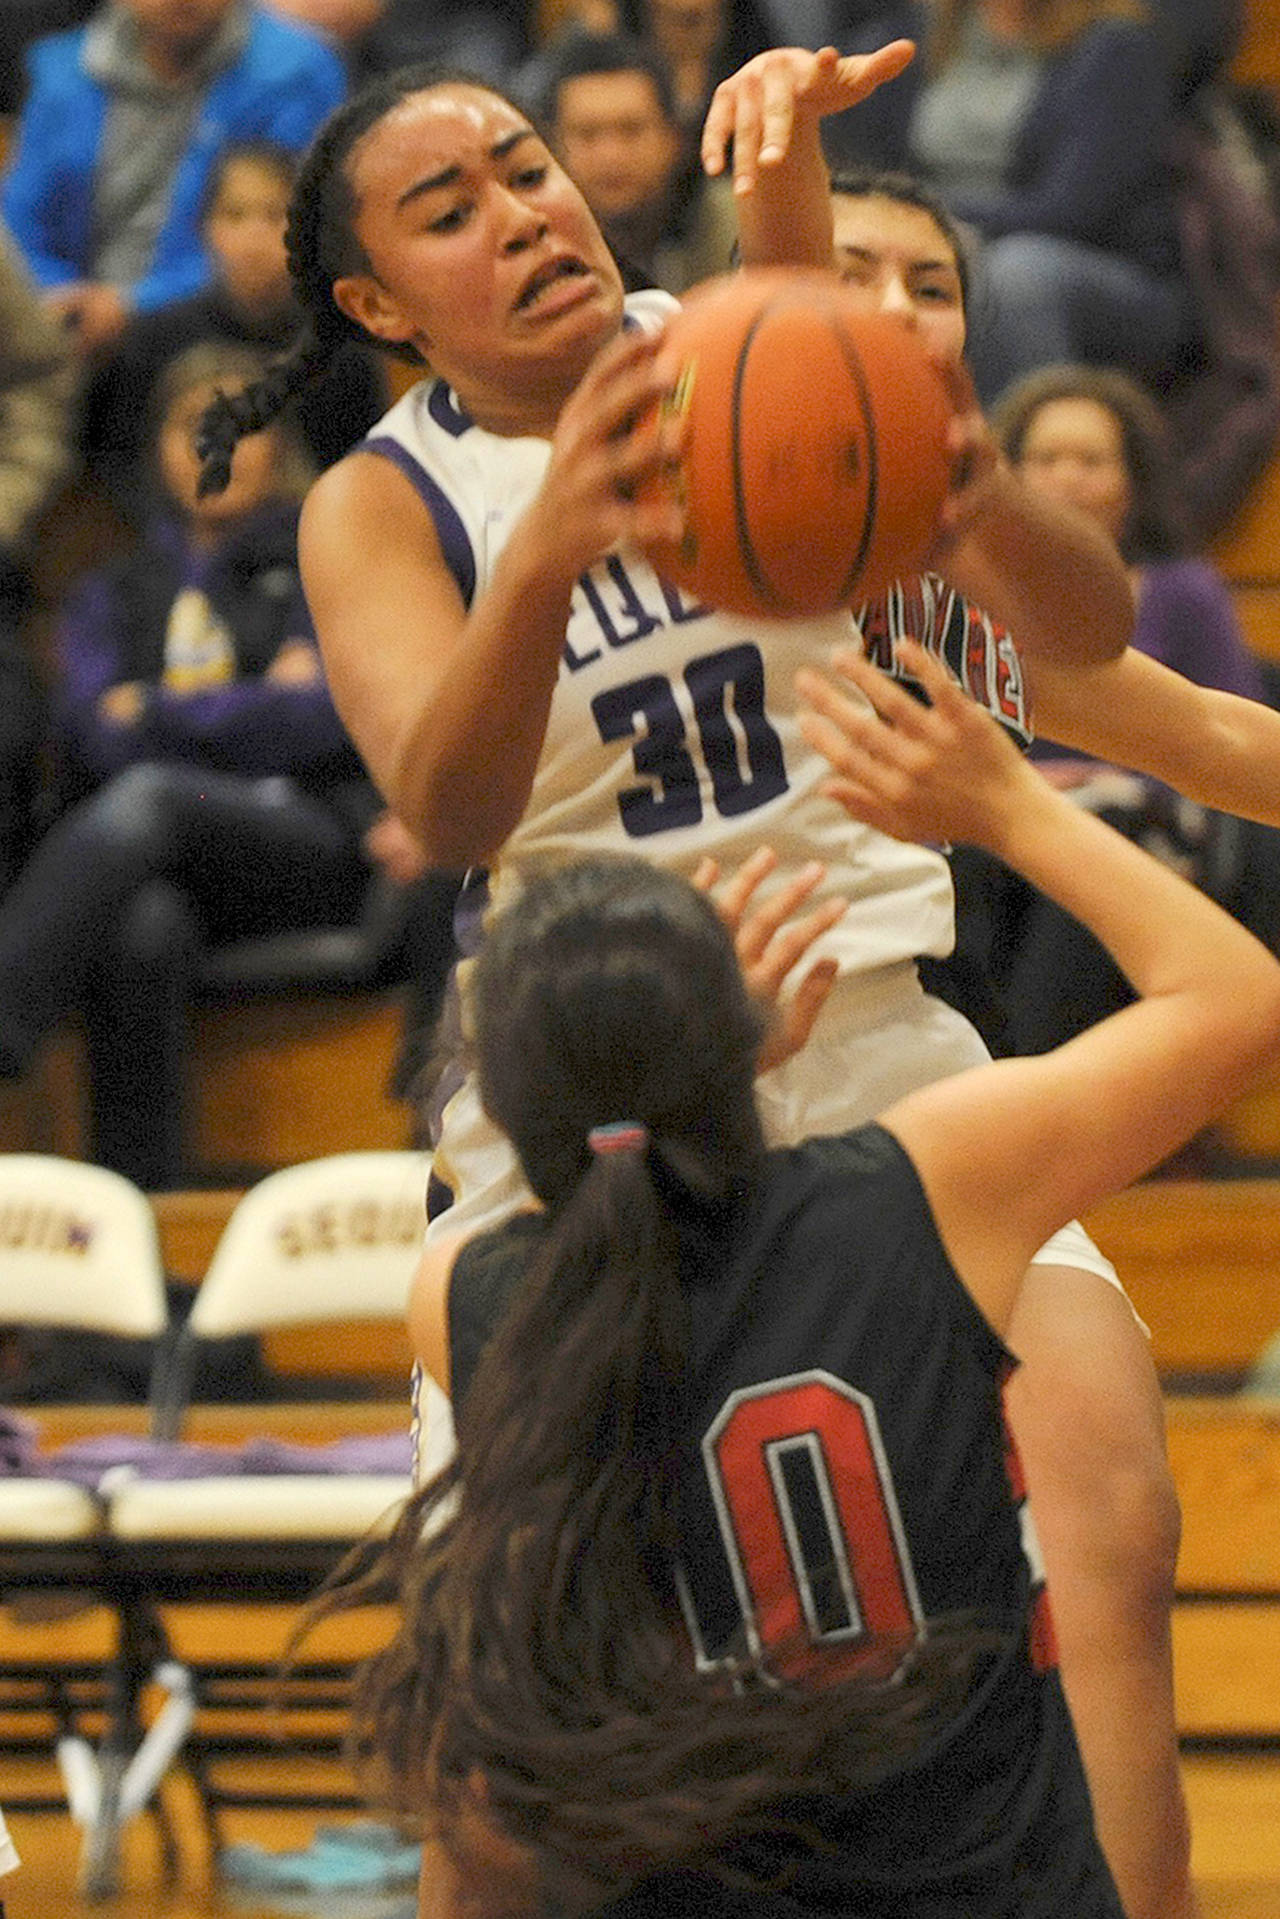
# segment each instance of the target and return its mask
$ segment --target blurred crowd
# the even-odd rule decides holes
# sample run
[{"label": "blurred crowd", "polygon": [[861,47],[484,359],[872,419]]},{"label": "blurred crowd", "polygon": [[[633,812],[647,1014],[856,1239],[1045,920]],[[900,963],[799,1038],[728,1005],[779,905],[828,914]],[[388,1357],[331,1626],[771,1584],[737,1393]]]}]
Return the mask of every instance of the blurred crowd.
[{"label": "blurred crowd", "polygon": [[[1242,27],[1243,0],[955,0],[538,0],[532,5],[380,0],[4,0],[0,7],[0,111],[7,131],[0,206],[0,1077],[26,1074],[47,1035],[74,1015],[88,1038],[94,1156],[152,1188],[184,1183],[185,1025],[214,953],[336,927],[367,931],[366,976],[411,982],[398,1090],[420,1064],[448,965],[456,875],[434,873],[368,783],[330,702],[297,572],[295,528],[307,480],[358,442],[404,385],[404,370],[354,344],[280,428],[245,441],[226,494],[197,497],[191,427],[214,390],[260,373],[296,331],[284,233],[297,160],[330,110],[361,78],[407,62],[439,61],[497,82],[533,114],[584,191],[631,284],[678,293],[733,265],[733,189],[701,173],[697,135],[717,82],[769,44],[865,49],[906,33],[921,49],[907,73],[830,127],[830,164],[904,168],[930,186],[961,225],[972,271],[970,357],[979,394],[1027,482],[1072,500],[1114,538],[1133,574],[1139,645],[1194,678],[1266,699],[1270,691],[1201,548],[1270,456],[1280,408],[1271,326],[1280,268],[1265,247],[1224,268],[1204,248],[1222,228],[1211,195],[1243,193],[1273,244],[1268,102],[1236,95],[1224,79]],[[1026,1028],[1022,1007],[1092,1019],[1123,989],[1095,954],[1081,955],[1025,889],[987,870],[961,885],[968,932],[1005,994],[1015,1044],[1036,1049],[1063,1036]],[[1145,781],[1077,761],[1045,771],[1184,865],[1272,936],[1240,836]],[[1233,485],[1197,492],[1191,462],[1230,438]]]}]

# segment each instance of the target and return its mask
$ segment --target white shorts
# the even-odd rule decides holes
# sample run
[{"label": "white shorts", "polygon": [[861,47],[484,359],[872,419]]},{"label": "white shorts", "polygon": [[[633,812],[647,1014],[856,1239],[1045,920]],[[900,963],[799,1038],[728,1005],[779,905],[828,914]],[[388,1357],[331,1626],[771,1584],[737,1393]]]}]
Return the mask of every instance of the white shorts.
[{"label": "white shorts", "polygon": [[[775,1145],[796,1144],[806,1137],[845,1132],[871,1119],[910,1092],[989,1061],[990,1055],[975,1028],[949,1005],[925,992],[913,961],[865,975],[847,975],[837,982],[809,1045],[757,1082],[758,1101],[766,1138]],[[474,1081],[468,1079],[446,1106],[432,1171],[454,1194],[454,1204],[427,1227],[427,1235],[496,1226],[532,1198],[511,1145],[483,1111]],[[1035,1255],[1033,1264],[1066,1266],[1093,1274],[1126,1295],[1114,1267],[1074,1220],[1055,1233]],[[420,1468],[434,1470],[447,1461],[453,1444],[445,1397],[427,1382],[430,1392],[416,1407]]]}]

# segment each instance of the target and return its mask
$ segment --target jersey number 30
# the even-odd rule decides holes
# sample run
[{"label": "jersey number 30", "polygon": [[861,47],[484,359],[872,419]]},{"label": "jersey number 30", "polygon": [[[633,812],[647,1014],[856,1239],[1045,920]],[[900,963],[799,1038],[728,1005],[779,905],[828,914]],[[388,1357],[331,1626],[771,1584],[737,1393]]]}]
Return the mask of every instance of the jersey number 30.
[{"label": "jersey number 30", "polygon": [[[742,643],[689,662],[682,677],[691,699],[716,810],[726,818],[752,811],[787,791],[787,778],[781,743],[765,712],[764,664],[757,645]],[[634,838],[700,823],[703,813],[699,772],[687,739],[686,726],[669,679],[653,674],[600,693],[591,705],[603,742],[632,738],[635,771],[650,784],[626,788],[618,798],[624,831]]]}]

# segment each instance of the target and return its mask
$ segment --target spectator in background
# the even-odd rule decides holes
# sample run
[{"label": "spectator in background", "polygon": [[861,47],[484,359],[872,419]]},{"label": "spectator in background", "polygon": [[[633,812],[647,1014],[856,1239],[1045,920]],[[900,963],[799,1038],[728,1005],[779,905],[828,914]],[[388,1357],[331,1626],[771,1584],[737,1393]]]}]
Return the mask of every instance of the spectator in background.
[{"label": "spectator in background", "polygon": [[[460,67],[501,85],[530,49],[524,6],[517,0],[403,0],[382,0],[370,25],[360,38],[355,58],[363,73],[379,72],[418,62],[435,62]],[[314,21],[324,21],[315,8],[331,6],[334,0],[288,0],[289,8]]]},{"label": "spectator in background", "polygon": [[955,214],[980,234],[969,352],[979,395],[990,404],[1011,381],[1041,366],[1071,361],[1120,366],[1149,382],[1164,379],[1195,345],[1194,304],[1183,274],[1170,156],[1175,102],[1169,58],[1160,33],[1123,0],[918,0],[886,10],[853,44],[877,44],[903,34],[921,41],[923,52],[906,73],[845,120],[834,136],[837,154],[882,166],[905,166],[928,181]]},{"label": "spectator in background", "polygon": [[1176,98],[1187,100],[1198,87],[1215,78],[1235,55],[1242,37],[1245,15],[1245,0],[1152,0],[1151,13],[1155,25],[1167,49]]},{"label": "spectator in background", "polygon": [[698,164],[700,136],[710,98],[718,84],[773,42],[773,37],[752,0],[633,0],[624,24],[656,45],[670,72],[677,119],[690,163]]},{"label": "spectator in background", "polygon": [[58,729],[77,796],[39,845],[0,907],[0,1072],[22,1075],[41,1039],[66,1015],[93,1007],[126,926],[137,950],[139,903],[160,916],[146,989],[133,993],[129,1020],[114,1020],[110,1061],[91,1036],[94,1156],[148,1186],[169,1183],[178,1167],[185,1019],[194,964],[202,946],[265,933],[352,921],[360,911],[371,874],[360,841],[376,805],[326,689],[297,570],[295,526],[307,469],[278,425],[238,449],[228,494],[196,499],[195,425],[216,389],[262,373],[265,362],[245,349],[205,344],[171,362],[158,384],[153,444],[167,509],[135,553],[83,581],[68,601],[59,629]]},{"label": "spectator in background", "polygon": [[667,67],[657,50],[629,37],[573,34],[552,49],[547,69],[547,91],[538,111],[564,166],[576,181],[622,267],[630,289],[657,285],[677,296],[698,281],[729,269],[737,236],[737,218],[731,179],[713,179],[686,162]]},{"label": "spectator in background", "polygon": [[[178,353],[202,340],[224,340],[273,354],[288,350],[301,323],[289,276],[284,240],[286,215],[296,173],[295,157],[286,149],[266,141],[236,142],[227,145],[210,172],[201,222],[202,235],[214,268],[212,284],[192,297],[132,318],[113,353],[94,371],[86,396],[82,436],[88,468],[127,519],[137,524],[149,509],[153,464],[146,455],[150,397],[160,370]],[[390,401],[385,374],[374,354],[353,344],[325,377],[297,401],[295,422],[318,471],[346,453],[378,419]]]},{"label": "spectator in background", "polygon": [[76,381],[74,362],[65,336],[46,313],[11,241],[0,227],[0,895],[8,886],[27,847],[45,728],[43,694],[26,627],[31,608],[30,539],[33,523],[72,464],[71,413]]},{"label": "spectator in background", "polygon": [[[1195,682],[1252,699],[1265,697],[1260,670],[1243,639],[1226,585],[1208,563],[1190,552],[1179,519],[1165,425],[1156,405],[1135,383],[1116,370],[1065,366],[1045,369],[1010,388],[992,421],[1006,453],[1028,486],[1086,513],[1115,541],[1130,571],[1137,610],[1133,646]],[[1130,988],[1101,946],[1079,923],[991,857],[963,847],[955,853],[963,946],[990,967],[1007,1024],[1001,1048],[1022,1054],[1045,1052],[1131,1000]],[[1266,904],[1236,898],[1241,824],[1197,805],[1152,779],[1038,742],[1031,751],[1052,783],[1192,879],[1264,934],[1277,930],[1255,922]]]},{"label": "spectator in background", "polygon": [[431,869],[421,846],[396,814],[385,808],[375,816],[364,838],[365,853],[394,891],[398,922],[398,941],[394,955],[395,970],[405,976],[404,1015],[401,1043],[390,1081],[392,1095],[412,1101],[419,1112],[430,1101],[431,1089],[424,1077],[437,1056],[436,1032],[457,950],[454,932],[454,914],[464,875]]},{"label": "spectator in background", "polygon": [[313,33],[247,0],[109,0],[84,27],[37,41],[30,53],[30,85],[2,195],[2,209],[51,310],[65,321],[82,353],[91,354],[115,342],[132,311],[144,312],[193,294],[208,284],[212,269],[201,232],[200,211],[208,174],[228,141],[263,137],[300,150],[346,90],[340,58]]}]

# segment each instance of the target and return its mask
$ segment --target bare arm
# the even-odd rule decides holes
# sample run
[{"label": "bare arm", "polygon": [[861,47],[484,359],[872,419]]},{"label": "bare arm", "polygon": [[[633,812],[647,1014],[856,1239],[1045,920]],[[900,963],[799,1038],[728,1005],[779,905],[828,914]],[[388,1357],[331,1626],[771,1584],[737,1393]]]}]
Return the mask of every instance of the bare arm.
[{"label": "bare arm", "polygon": [[450,1374],[448,1328],[448,1290],[454,1261],[470,1235],[460,1232],[442,1235],[428,1242],[421,1256],[412,1282],[407,1317],[407,1326],[412,1350],[425,1371],[447,1397],[450,1391]]},{"label": "bare arm", "polygon": [[1198,803],[1280,827],[1280,713],[1258,701],[1201,686],[1130,647],[1116,661],[1089,669],[1066,669],[1042,660],[1028,660],[1027,673],[1037,734],[1058,743],[1155,777]]},{"label": "bare arm", "polygon": [[743,265],[832,266],[833,245],[828,172],[820,141],[820,119],[855,105],[906,68],[915,52],[911,40],[896,40],[868,55],[839,56],[830,46],[817,53],[795,48],[775,48],[753,58],[715,90],[702,136],[703,167],[713,176],[724,171],[728,146],[732,139],[734,184],[738,199],[739,236]]},{"label": "bare arm", "polygon": [[[1092,663],[1113,658],[1127,645],[1135,619],[1127,575],[1112,542],[1087,518],[1030,493],[1000,458],[964,368],[945,368],[957,414],[952,442],[961,479],[947,507],[943,536],[931,561],[966,596],[1006,625],[1024,651],[1056,661]],[[775,49],[754,58],[716,90],[703,132],[703,165],[711,175],[722,171],[731,138],[743,265],[832,266],[834,248],[828,172],[820,141],[821,118],[855,105],[903,71],[915,53],[912,41],[897,40],[866,56],[838,57],[830,47],[815,55],[799,49]]]},{"label": "bare arm", "polygon": [[488,586],[468,612],[443,558],[430,516],[406,477],[376,454],[356,453],[323,475],[307,499],[299,535],[302,573],[335,702],[382,795],[420,840],[432,864],[455,870],[490,859],[522,815],[536,768],[563,646],[573,583],[583,569],[618,540],[680,535],[674,504],[626,498],[658,459],[657,427],[630,428],[661,388],[652,362],[657,339],[636,332],[605,348],[563,411],[541,493],[513,530]]},{"label": "bare arm", "polygon": [[944,509],[943,534],[929,562],[966,596],[1008,628],[1025,657],[1070,666],[1095,664],[1116,658],[1129,643],[1135,620],[1134,595],[1114,544],[1088,516],[1028,490],[1000,454],[982,414],[966,367],[943,367],[956,412],[951,441],[961,479]]},{"label": "bare arm", "polygon": [[926,709],[856,655],[841,656],[840,667],[877,709],[842,694],[814,673],[801,676],[802,691],[817,710],[805,730],[837,770],[828,790],[854,815],[898,837],[965,840],[988,848],[1081,920],[1100,938],[1141,996],[1138,1003],[1038,1059],[1002,1061],[934,1085],[898,1103],[882,1116],[916,1164],[953,1263],[994,1326],[1006,1326],[1027,1260],[1053,1229],[1155,1165],[1239,1092],[1280,1042],[1280,966],[1252,936],[1187,883],[1054,791],[930,658],[911,645],[908,659],[934,704]]}]

